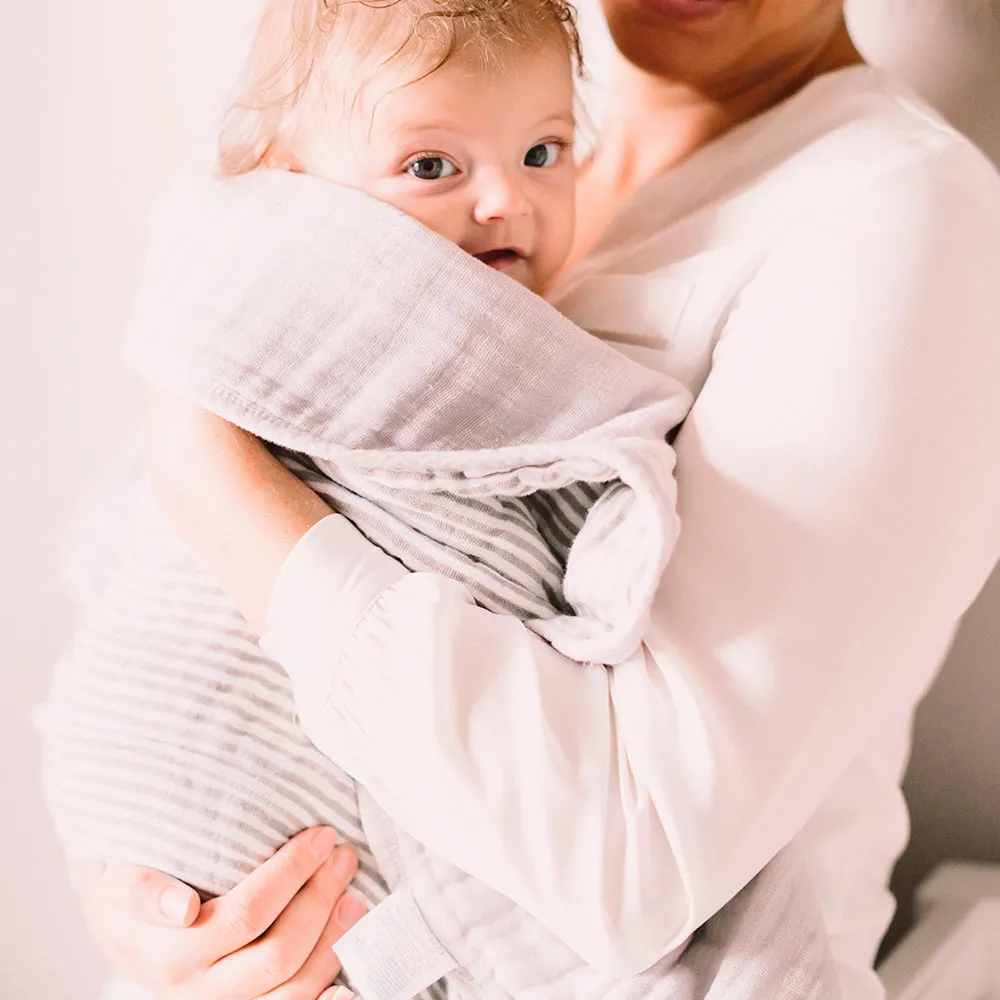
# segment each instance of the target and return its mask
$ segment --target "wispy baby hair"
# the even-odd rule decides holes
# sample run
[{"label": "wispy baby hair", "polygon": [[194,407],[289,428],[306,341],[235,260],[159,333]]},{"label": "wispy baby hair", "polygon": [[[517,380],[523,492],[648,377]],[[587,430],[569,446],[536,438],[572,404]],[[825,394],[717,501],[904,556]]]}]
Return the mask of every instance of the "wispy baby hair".
[{"label": "wispy baby hair", "polygon": [[317,85],[318,67],[335,64],[336,76],[359,93],[366,83],[363,69],[371,65],[370,75],[396,62],[411,83],[432,73],[457,54],[478,60],[485,69],[499,69],[512,51],[537,49],[552,40],[565,46],[578,72],[582,70],[582,56],[575,10],[569,0],[268,0],[237,90],[237,98],[224,119],[220,138],[219,165],[222,176],[236,176],[257,169],[277,143],[288,139],[298,107]]}]

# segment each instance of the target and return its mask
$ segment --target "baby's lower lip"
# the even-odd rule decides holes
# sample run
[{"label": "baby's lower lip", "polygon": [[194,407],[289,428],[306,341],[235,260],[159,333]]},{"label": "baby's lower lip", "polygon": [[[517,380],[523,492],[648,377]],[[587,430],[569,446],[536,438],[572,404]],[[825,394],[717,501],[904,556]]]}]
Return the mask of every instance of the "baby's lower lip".
[{"label": "baby's lower lip", "polygon": [[489,267],[497,270],[504,271],[509,270],[524,259],[520,254],[510,250],[496,250],[474,255]]}]

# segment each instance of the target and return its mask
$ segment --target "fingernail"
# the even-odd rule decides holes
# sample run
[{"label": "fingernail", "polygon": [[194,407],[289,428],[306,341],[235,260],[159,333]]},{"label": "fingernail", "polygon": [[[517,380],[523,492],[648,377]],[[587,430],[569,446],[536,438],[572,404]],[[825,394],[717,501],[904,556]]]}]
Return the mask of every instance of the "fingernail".
[{"label": "fingernail", "polygon": [[323,993],[318,1000],[355,1000],[355,994],[347,988],[342,986],[337,986]]},{"label": "fingernail", "polygon": [[342,927],[349,928],[358,922],[368,912],[364,903],[355,897],[345,894],[336,905],[336,917]]},{"label": "fingernail", "polygon": [[334,871],[339,877],[347,879],[353,877],[357,868],[357,858],[354,852],[348,848],[342,848],[335,852],[333,859],[333,867]]},{"label": "fingernail", "polygon": [[339,841],[339,837],[335,830],[326,827],[317,831],[310,843],[310,847],[316,857],[325,860],[333,851]]},{"label": "fingernail", "polygon": [[160,910],[165,918],[174,924],[183,925],[186,919],[191,900],[191,892],[178,886],[172,886],[165,889],[160,897]]}]

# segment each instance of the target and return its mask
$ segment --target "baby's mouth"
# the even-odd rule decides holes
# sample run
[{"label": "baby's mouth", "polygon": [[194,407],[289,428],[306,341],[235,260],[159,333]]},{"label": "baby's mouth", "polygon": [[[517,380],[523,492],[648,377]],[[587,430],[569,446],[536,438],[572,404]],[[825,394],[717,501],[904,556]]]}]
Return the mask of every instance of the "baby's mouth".
[{"label": "baby's mouth", "polygon": [[519,262],[525,259],[523,254],[512,248],[502,248],[478,253],[474,256],[488,266],[501,271],[509,269]]}]

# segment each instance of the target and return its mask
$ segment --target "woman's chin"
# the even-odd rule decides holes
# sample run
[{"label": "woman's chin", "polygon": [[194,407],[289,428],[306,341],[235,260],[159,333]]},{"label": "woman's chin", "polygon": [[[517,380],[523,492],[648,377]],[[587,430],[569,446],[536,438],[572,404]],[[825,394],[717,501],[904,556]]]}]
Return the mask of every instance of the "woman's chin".
[{"label": "woman's chin", "polygon": [[728,78],[733,64],[744,58],[753,32],[752,7],[744,0],[603,0],[607,23],[616,46],[626,60],[647,74],[684,82],[699,88],[713,88],[719,80]]}]

